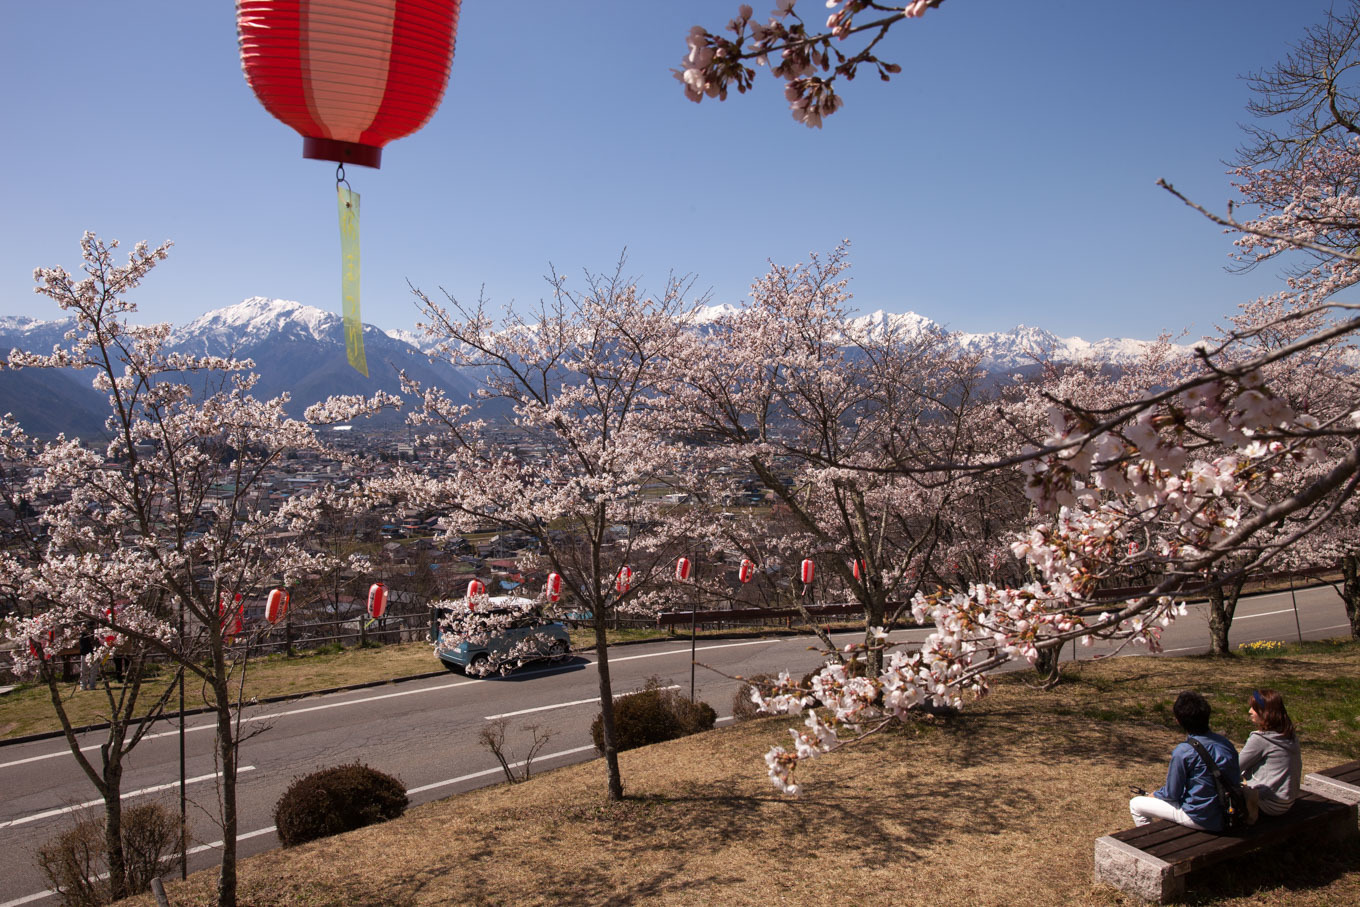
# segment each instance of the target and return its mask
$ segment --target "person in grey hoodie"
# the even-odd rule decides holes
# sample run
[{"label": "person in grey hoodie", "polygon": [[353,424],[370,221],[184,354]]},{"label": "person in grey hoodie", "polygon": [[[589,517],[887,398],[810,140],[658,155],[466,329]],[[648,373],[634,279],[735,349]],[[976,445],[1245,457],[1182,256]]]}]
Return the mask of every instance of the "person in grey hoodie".
[{"label": "person in grey hoodie", "polygon": [[1299,793],[1302,773],[1301,753],[1292,722],[1285,709],[1281,694],[1271,688],[1252,691],[1249,701],[1249,717],[1256,729],[1249,736],[1241,751],[1239,758],[1244,786],[1259,799],[1259,812],[1269,815],[1281,815],[1288,810]]}]

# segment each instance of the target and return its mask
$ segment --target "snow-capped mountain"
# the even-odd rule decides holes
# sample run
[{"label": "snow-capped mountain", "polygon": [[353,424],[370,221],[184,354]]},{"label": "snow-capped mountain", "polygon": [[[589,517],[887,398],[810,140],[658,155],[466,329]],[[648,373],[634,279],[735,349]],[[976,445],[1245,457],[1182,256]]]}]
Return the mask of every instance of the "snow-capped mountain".
[{"label": "snow-capped mountain", "polygon": [[[993,371],[1029,366],[1045,360],[1060,362],[1099,361],[1125,366],[1137,361],[1153,346],[1154,341],[1120,338],[1109,338],[1091,342],[1078,337],[1061,337],[1048,330],[1021,324],[1008,331],[979,333],[951,332],[951,337],[961,351],[980,355],[982,367]],[[879,311],[851,320],[852,329],[873,336],[887,330],[901,331],[904,336],[912,336],[922,331],[940,326],[927,317],[912,312],[896,314]],[[1189,347],[1175,347],[1174,351],[1189,353]]]},{"label": "snow-capped mountain", "polygon": [[[340,315],[295,302],[257,297],[208,313],[171,332],[169,349],[194,355],[230,356],[252,360],[259,378],[253,393],[264,399],[289,394],[288,412],[299,418],[306,407],[333,394],[373,394],[377,389],[400,394],[398,372],[403,371],[426,386],[439,387],[455,399],[466,399],[474,382],[445,364],[433,363],[415,347],[368,324],[363,329],[369,377],[365,378],[347,364],[343,322]],[[89,378],[77,371],[0,371],[0,412],[11,411],[29,431],[41,434],[96,432],[102,426],[104,395],[92,389]],[[61,340],[71,321],[43,322],[18,317],[0,318],[0,352],[16,348],[48,353]],[[393,412],[374,418],[374,424],[394,424],[405,419],[404,414]]]},{"label": "snow-capped mountain", "polygon": [[171,345],[180,349],[227,350],[262,340],[281,338],[327,342],[336,330],[343,331],[342,317],[337,314],[291,301],[252,297],[238,304],[209,312],[171,333]]},{"label": "snow-capped mountain", "polygon": [[[403,371],[422,384],[443,389],[456,399],[466,399],[474,384],[469,379],[443,363],[432,363],[418,348],[367,323],[362,331],[369,377],[365,377],[347,364],[343,319],[339,314],[291,301],[255,297],[208,313],[172,333],[171,344],[175,350],[204,355],[229,355],[253,360],[259,377],[254,393],[263,398],[289,393],[289,414],[300,416],[306,407],[333,394],[372,394],[379,389],[400,395],[399,373]],[[384,423],[402,421],[405,415],[394,412],[376,420]]]},{"label": "snow-capped mountain", "polygon": [[421,332],[402,329],[391,329],[384,332],[391,338],[407,344],[419,350],[428,351],[430,345],[426,336]]},{"label": "snow-capped mountain", "polygon": [[[288,411],[299,417],[307,406],[332,394],[371,394],[378,389],[399,393],[398,373],[401,369],[423,384],[444,389],[453,399],[466,399],[475,386],[474,378],[442,362],[431,362],[422,350],[430,341],[413,331],[385,331],[365,324],[364,339],[370,378],[364,378],[347,364],[341,315],[291,301],[254,297],[232,306],[209,312],[172,332],[171,349],[197,355],[227,355],[254,360],[259,379],[254,392],[263,398],[289,393]],[[104,401],[80,372],[0,371],[0,413],[12,411],[29,430],[44,434],[94,431],[101,424]],[[1143,354],[1152,341],[1111,339],[1089,342],[1077,337],[1062,337],[1043,329],[1022,325],[1005,332],[951,334],[959,349],[980,355],[983,367],[998,372],[1029,366],[1041,359],[1057,361],[1097,360],[1125,366]],[[61,342],[72,321],[47,321],[11,316],[0,318],[0,354],[16,347],[45,353]],[[939,327],[930,318],[911,312],[896,314],[880,310],[853,320],[849,332],[872,334],[892,329],[910,334]],[[687,317],[697,330],[739,310],[729,304],[695,308]],[[393,423],[405,417],[395,412],[382,421]]]}]

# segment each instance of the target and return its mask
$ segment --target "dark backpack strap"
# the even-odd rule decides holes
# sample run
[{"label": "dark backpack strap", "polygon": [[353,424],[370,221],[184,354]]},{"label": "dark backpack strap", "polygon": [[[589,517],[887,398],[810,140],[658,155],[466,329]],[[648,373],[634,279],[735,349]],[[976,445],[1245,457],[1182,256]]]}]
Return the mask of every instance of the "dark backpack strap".
[{"label": "dark backpack strap", "polygon": [[1192,746],[1207,765],[1217,786],[1222,788],[1226,787],[1221,771],[1205,747],[1188,735],[1186,742]]}]

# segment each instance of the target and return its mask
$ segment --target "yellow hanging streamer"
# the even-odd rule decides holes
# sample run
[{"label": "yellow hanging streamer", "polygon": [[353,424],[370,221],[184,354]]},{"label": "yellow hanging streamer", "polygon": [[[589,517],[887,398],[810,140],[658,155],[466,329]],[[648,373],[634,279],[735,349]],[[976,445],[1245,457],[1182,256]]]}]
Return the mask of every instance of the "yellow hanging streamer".
[{"label": "yellow hanging streamer", "polygon": [[368,374],[363,339],[363,328],[360,316],[360,273],[359,210],[360,196],[344,185],[337,185],[342,254],[342,283],[343,319],[348,363],[367,378]]}]

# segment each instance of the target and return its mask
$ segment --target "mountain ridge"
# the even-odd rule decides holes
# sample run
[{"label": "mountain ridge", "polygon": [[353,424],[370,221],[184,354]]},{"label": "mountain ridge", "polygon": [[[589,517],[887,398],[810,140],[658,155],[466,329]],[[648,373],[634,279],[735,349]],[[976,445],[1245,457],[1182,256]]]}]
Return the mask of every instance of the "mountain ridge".
[{"label": "mountain ridge", "polygon": [[[170,331],[169,349],[194,355],[230,356],[253,359],[259,379],[254,392],[265,399],[289,393],[288,412],[299,418],[307,406],[332,394],[373,394],[377,389],[400,394],[398,374],[402,370],[426,386],[438,387],[454,399],[468,399],[477,379],[444,362],[430,359],[425,351],[433,345],[420,334],[406,330],[387,331],[365,323],[364,338],[370,377],[366,379],[347,364],[343,320],[338,314],[293,301],[256,296],[206,313]],[[982,366],[993,373],[1026,367],[1046,359],[1063,362],[1097,360],[1124,367],[1139,359],[1156,341],[1112,337],[1092,342],[1021,324],[1007,331],[977,333],[947,332],[962,351],[979,355]],[[78,371],[64,370],[59,378],[38,381],[36,371],[0,371],[0,413],[12,411],[20,423],[44,434],[91,432],[105,400]],[[0,316],[0,352],[16,348],[48,353],[72,325],[72,319],[46,321],[25,316]],[[850,320],[850,333],[899,331],[908,336],[942,326],[915,312],[891,313],[881,309]],[[698,329],[741,311],[733,305],[697,306],[686,319]],[[394,411],[374,418],[369,424],[386,428],[400,424],[405,415]]]}]

